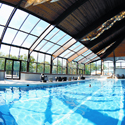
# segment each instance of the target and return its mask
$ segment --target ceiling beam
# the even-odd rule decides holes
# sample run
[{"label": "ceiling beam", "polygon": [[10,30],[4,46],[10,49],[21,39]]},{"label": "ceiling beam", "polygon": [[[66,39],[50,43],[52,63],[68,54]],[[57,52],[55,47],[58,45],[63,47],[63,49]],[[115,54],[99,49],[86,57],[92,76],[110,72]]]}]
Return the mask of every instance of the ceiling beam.
[{"label": "ceiling beam", "polygon": [[108,37],[112,34],[113,34],[122,28],[125,27],[125,19],[122,19],[122,20],[115,23],[111,28],[107,30],[97,38],[94,40],[90,41],[86,41],[82,42],[84,45],[90,49],[91,48],[97,44],[101,41]]},{"label": "ceiling beam", "polygon": [[[116,33],[114,37],[111,36],[107,41],[106,41],[97,47],[93,49],[90,49],[95,53],[97,53],[103,49],[108,46],[119,38],[123,36],[125,33],[125,28],[121,31],[123,32],[119,32],[117,35]],[[102,40],[101,42],[103,42]]]},{"label": "ceiling beam", "polygon": [[100,55],[99,55],[101,59],[104,59],[105,58],[115,50],[122,42],[125,38],[125,36],[123,36],[117,40],[114,44],[105,51],[105,53],[104,53]]},{"label": "ceiling beam", "polygon": [[60,23],[68,16],[74,11],[87,1],[89,0],[79,0],[74,3],[72,4],[74,5],[72,5],[61,14],[57,17],[58,18],[54,20],[56,21],[54,21],[50,24],[55,25],[56,25],[56,26]]},{"label": "ceiling beam", "polygon": [[74,36],[73,37],[78,40],[81,40],[83,38],[89,33],[95,29],[99,26],[101,25],[108,20],[118,14],[122,11],[125,10],[125,1],[122,1],[124,2],[120,5],[116,7],[112,10],[111,11],[106,13],[105,15],[101,17],[97,20],[96,20],[91,24],[84,29],[80,32]]}]

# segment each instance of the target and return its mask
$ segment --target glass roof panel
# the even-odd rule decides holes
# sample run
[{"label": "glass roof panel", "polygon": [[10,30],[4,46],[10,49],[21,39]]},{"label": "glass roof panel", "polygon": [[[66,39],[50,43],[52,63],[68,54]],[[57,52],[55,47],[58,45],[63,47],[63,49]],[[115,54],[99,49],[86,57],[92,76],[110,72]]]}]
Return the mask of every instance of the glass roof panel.
[{"label": "glass roof panel", "polygon": [[10,46],[5,45],[1,44],[0,54],[1,52],[3,57],[8,57],[9,55]]},{"label": "glass roof panel", "polygon": [[36,50],[40,50],[40,49],[47,41],[46,40],[42,40],[42,42],[34,49]]},{"label": "glass roof panel", "polygon": [[59,30],[58,28],[54,28],[45,38],[45,39],[50,40],[53,35]]},{"label": "glass roof panel", "polygon": [[24,47],[30,48],[31,46],[37,38],[38,37],[35,37],[31,35],[30,34],[22,45]]},{"label": "glass roof panel", "polygon": [[85,46],[81,45],[75,49],[73,50],[76,52],[83,48]]},{"label": "glass roof panel", "polygon": [[5,25],[13,9],[13,7],[3,4],[2,3],[2,7],[0,9],[0,24]]},{"label": "glass roof panel", "polygon": [[55,52],[60,46],[56,45],[55,45],[50,49],[49,50],[47,53],[51,54]]},{"label": "glass roof panel", "polygon": [[60,55],[60,57],[68,58],[69,57],[73,54],[75,53],[69,50],[66,50],[65,52]]},{"label": "glass roof panel", "polygon": [[11,45],[12,39],[13,41],[15,34],[16,36],[17,30],[12,30],[14,29],[7,28],[7,30],[5,34],[2,42],[6,43],[10,43]]},{"label": "glass roof panel", "polygon": [[71,51],[71,52],[64,56],[64,58],[68,58],[75,53]]},{"label": "glass roof panel", "polygon": [[74,59],[74,61],[78,61],[82,59],[83,57],[84,59],[84,57],[80,55],[79,57],[78,55],[78,57]]},{"label": "glass roof panel", "polygon": [[68,35],[65,36],[65,37],[61,39],[58,43],[59,45],[63,45],[64,43],[70,39],[72,38]]},{"label": "glass roof panel", "polygon": [[65,35],[65,33],[61,31],[60,31],[50,40],[55,43],[59,40],[59,39]]},{"label": "glass roof panel", "polygon": [[30,52],[32,52],[39,44],[46,36],[48,34],[54,29],[54,26],[53,25],[49,25],[49,27],[47,27],[47,28],[42,35],[38,38],[30,49]]},{"label": "glass roof panel", "polygon": [[64,56],[64,58],[69,58],[72,54],[73,56],[74,52],[70,52],[68,55]]},{"label": "glass roof panel", "polygon": [[0,39],[4,28],[4,27],[0,26]]},{"label": "glass roof panel", "polygon": [[91,50],[87,50],[86,52],[81,55],[86,56],[92,52]]},{"label": "glass roof panel", "polygon": [[47,27],[48,26],[50,25],[46,22],[42,20],[35,26],[36,27],[32,30],[31,34],[33,34],[37,36],[39,36]]},{"label": "glass roof panel", "polygon": [[27,35],[27,34],[19,31],[12,44],[17,45],[19,45],[20,46],[23,42],[25,39]]},{"label": "glass roof panel", "polygon": [[9,26],[14,28],[19,29],[21,25],[25,19],[28,15],[29,14],[23,11],[18,9],[15,13],[9,25]]},{"label": "glass roof panel", "polygon": [[48,49],[49,48],[54,44],[49,42],[39,51],[46,52]]},{"label": "glass roof panel", "polygon": [[78,42],[76,43],[68,49],[72,50],[75,49],[77,47],[82,43]]},{"label": "glass roof panel", "polygon": [[71,52],[70,50],[67,50],[58,56],[63,57],[67,54]]},{"label": "glass roof panel", "polygon": [[25,31],[26,32],[30,32],[32,29],[36,24],[39,20],[40,19],[34,16],[30,15],[28,17],[21,28],[21,30]]}]

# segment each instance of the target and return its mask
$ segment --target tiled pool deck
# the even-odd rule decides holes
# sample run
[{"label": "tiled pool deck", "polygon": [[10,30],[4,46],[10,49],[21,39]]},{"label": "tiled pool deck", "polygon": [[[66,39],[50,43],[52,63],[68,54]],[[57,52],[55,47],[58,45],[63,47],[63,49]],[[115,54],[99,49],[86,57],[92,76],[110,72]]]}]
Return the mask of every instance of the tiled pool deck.
[{"label": "tiled pool deck", "polygon": [[78,80],[66,81],[56,82],[58,81],[48,82],[43,82],[45,83],[38,81],[30,81],[16,80],[1,80],[0,83],[0,87],[27,87],[25,86],[32,87],[38,87],[47,86],[62,85],[68,84],[78,81],[85,81],[83,80]]},{"label": "tiled pool deck", "polygon": [[[64,81],[59,82],[55,81],[51,82],[43,82],[45,83],[38,81],[33,81],[19,80],[14,80],[4,79],[6,80],[1,80],[0,83],[0,87],[24,87],[29,86],[27,87],[31,86],[29,87],[35,87],[50,86],[54,86],[58,85],[56,86],[61,85],[70,84],[77,81],[77,82],[80,81],[85,81],[83,80],[78,80]],[[84,79],[87,80],[89,79]]]}]

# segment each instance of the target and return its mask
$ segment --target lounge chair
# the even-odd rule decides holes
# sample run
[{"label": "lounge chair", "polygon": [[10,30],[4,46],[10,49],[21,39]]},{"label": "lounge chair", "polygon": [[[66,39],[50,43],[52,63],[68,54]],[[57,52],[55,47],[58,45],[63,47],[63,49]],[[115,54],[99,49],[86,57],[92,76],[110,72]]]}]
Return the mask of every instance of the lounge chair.
[{"label": "lounge chair", "polygon": [[63,82],[64,81],[67,81],[67,77],[62,77]]}]

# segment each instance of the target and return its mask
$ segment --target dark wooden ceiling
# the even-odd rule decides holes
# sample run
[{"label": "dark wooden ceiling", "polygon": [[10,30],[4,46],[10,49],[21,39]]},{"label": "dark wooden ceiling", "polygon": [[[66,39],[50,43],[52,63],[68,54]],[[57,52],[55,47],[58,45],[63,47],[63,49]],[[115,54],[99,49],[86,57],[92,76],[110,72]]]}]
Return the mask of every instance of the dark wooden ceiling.
[{"label": "dark wooden ceiling", "polygon": [[[122,20],[115,23],[110,29],[106,31],[97,38],[94,40],[90,41],[90,40],[86,41],[82,41],[82,39],[92,31],[114,16],[125,10],[125,0],[59,0],[56,2],[52,2],[54,3],[47,2],[34,6],[32,5],[28,7],[25,7],[27,0],[0,0],[0,2],[6,3],[11,5],[28,12],[54,25],[65,32],[73,37],[78,40],[88,48],[92,50],[94,53],[99,54],[102,59],[107,57],[112,57],[113,55],[110,51],[106,51],[102,54],[107,56],[101,56],[103,55],[98,53],[101,53],[108,45],[108,50],[111,46],[113,51],[115,52],[115,56],[125,56],[125,48],[124,50],[125,45],[125,41],[123,37],[125,32],[125,19],[122,19]],[[117,42],[120,40],[119,44],[115,44],[117,40]],[[113,47],[114,43],[115,45],[114,50]]]}]

